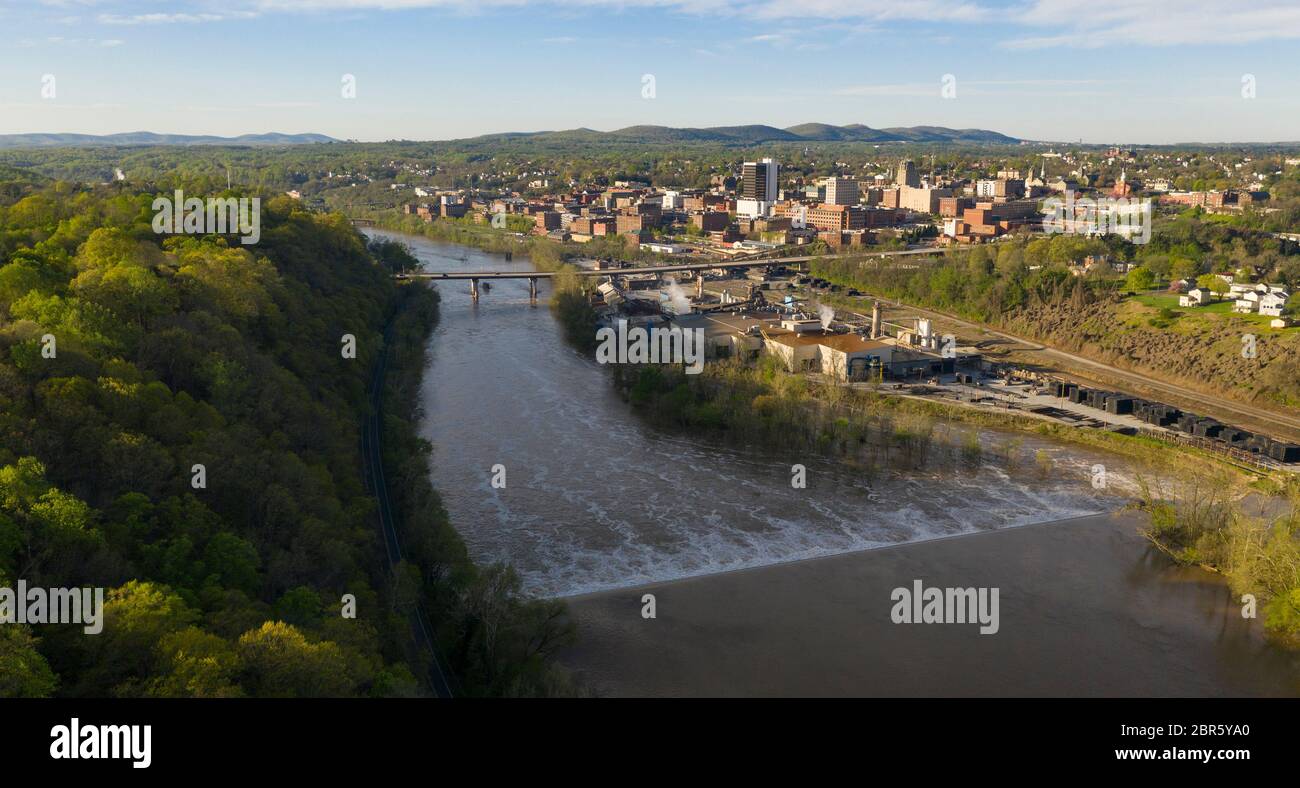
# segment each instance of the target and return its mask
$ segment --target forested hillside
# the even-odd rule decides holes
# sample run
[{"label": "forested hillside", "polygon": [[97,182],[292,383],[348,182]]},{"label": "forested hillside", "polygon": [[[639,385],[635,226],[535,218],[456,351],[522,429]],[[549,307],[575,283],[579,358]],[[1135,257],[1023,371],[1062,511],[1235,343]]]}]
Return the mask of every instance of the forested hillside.
[{"label": "forested hillside", "polygon": [[[385,263],[403,264],[401,249],[371,248],[341,216],[309,213],[287,197],[262,202],[260,243],[242,247],[235,238],[155,235],[151,227],[153,193],[11,181],[0,186],[0,586],[106,587],[104,631],[88,636],[79,625],[0,625],[0,696],[310,696],[422,694],[423,659],[412,653],[408,612],[423,597],[471,692],[487,692],[529,690],[529,677],[515,662],[536,667],[539,657],[484,639],[474,626],[485,588],[430,489],[419,502],[425,518],[409,535],[424,538],[398,583],[386,572],[373,501],[365,490],[359,448],[368,379],[386,326],[401,304],[417,303],[405,338],[421,343],[436,315],[436,294],[394,286]],[[530,607],[512,595],[507,569],[491,572],[496,615],[506,619]],[[356,358],[340,353],[344,334],[356,336]],[[346,593],[356,598],[356,618],[341,615]],[[485,650],[494,662],[486,669],[478,660]]]}]

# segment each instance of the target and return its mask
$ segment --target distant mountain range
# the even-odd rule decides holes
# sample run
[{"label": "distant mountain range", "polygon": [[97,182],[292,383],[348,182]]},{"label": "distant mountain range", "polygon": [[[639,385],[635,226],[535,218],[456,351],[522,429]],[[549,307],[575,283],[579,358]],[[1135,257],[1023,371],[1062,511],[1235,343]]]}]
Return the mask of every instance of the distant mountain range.
[{"label": "distant mountain range", "polygon": [[472,138],[461,142],[489,142],[495,140],[533,140],[551,142],[700,143],[705,142],[745,145],[773,142],[903,142],[922,143],[947,142],[1017,144],[1019,139],[993,131],[978,129],[955,129],[933,126],[899,127],[876,129],[860,124],[837,126],[821,123],[807,123],[783,129],[765,125],[751,125],[696,128],[678,128],[648,125],[633,126],[608,132],[602,132],[584,128],[563,131],[493,134]]},{"label": "distant mountain range", "polygon": [[[860,124],[837,126],[821,123],[807,123],[783,129],[765,125],[752,125],[691,128],[639,125],[606,132],[583,128],[569,130],[488,134],[449,142],[478,145],[499,142],[536,142],[558,144],[643,144],[710,143],[745,146],[776,142],[851,142],[970,143],[1015,144],[1021,140],[997,132],[979,129],[955,129],[933,126],[900,127],[877,129]],[[0,134],[0,148],[40,148],[61,147],[226,145],[274,146],[340,142],[326,135],[313,133],[295,134],[267,133],[226,137],[206,135],[160,134],[144,131],[104,135],[64,133]]]},{"label": "distant mountain range", "polygon": [[263,134],[247,134],[234,137],[223,137],[212,135],[159,134],[144,131],[103,135],[64,133],[0,134],[0,148],[119,146],[219,145],[287,145],[336,142],[338,141],[325,135],[311,133],[297,134],[267,133]]}]

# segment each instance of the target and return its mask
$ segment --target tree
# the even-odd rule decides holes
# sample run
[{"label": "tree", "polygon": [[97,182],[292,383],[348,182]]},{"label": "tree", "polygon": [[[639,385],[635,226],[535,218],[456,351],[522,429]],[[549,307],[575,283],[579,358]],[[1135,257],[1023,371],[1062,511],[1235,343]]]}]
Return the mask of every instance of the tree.
[{"label": "tree", "polygon": [[238,652],[242,667],[242,683],[256,697],[340,697],[354,694],[355,683],[347,672],[346,662],[337,644],[330,642],[311,643],[296,627],[285,623],[267,621],[258,629],[244,633],[238,640]]},{"label": "tree", "polygon": [[120,696],[140,695],[145,689],[142,682],[153,673],[158,656],[158,645],[166,635],[182,630],[196,622],[199,616],[169,586],[133,580],[123,586],[110,591],[104,605],[103,631],[94,638],[85,638],[85,669],[81,679],[81,692],[108,690]]},{"label": "tree", "polygon": [[9,623],[0,625],[0,698],[32,698],[49,697],[57,687],[58,680],[45,659],[36,649],[38,640],[32,636],[28,626]]},{"label": "tree", "polygon": [[1283,313],[1288,316],[1300,316],[1300,292],[1290,295],[1284,307]]},{"label": "tree", "polygon": [[236,682],[239,661],[234,649],[225,639],[202,631],[196,627],[190,627],[165,635],[157,642],[156,653],[160,674],[150,682],[145,694],[152,697],[201,697],[214,698],[239,697],[245,694]]},{"label": "tree", "polygon": [[985,278],[991,275],[993,271],[993,263],[989,252],[984,246],[980,245],[974,247],[969,253],[968,265],[971,276],[977,280]]},{"label": "tree", "polygon": [[1129,291],[1138,292],[1142,292],[1152,289],[1155,285],[1155,276],[1151,270],[1143,266],[1138,266],[1131,269],[1126,278],[1126,287]]},{"label": "tree", "polygon": [[1217,296],[1221,297],[1230,291],[1230,286],[1223,278],[1215,274],[1204,274],[1197,278],[1197,285],[1202,288],[1207,289]]},{"label": "tree", "polygon": [[1189,258],[1183,257],[1173,259],[1170,265],[1170,276],[1176,279],[1184,279],[1191,280],[1196,278],[1200,269],[1199,263]]},{"label": "tree", "polygon": [[224,587],[242,590],[248,593],[255,593],[258,583],[258,565],[259,557],[255,547],[249,542],[234,534],[226,532],[220,532],[213,535],[207,544],[203,556],[203,562],[209,575],[207,579]]},{"label": "tree", "polygon": [[73,280],[71,287],[75,294],[112,312],[124,320],[146,329],[160,317],[175,310],[178,298],[174,290],[151,270],[132,264],[119,264],[108,268],[94,268],[84,271]]}]

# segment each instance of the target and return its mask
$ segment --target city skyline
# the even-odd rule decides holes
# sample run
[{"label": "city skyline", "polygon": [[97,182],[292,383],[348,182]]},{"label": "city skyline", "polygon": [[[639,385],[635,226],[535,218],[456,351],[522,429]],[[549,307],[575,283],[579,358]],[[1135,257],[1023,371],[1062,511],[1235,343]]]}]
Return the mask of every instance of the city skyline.
[{"label": "city skyline", "polygon": [[[591,128],[605,131],[636,125],[699,127],[760,124],[784,127],[807,122],[883,127],[929,125],[987,129],[1028,140],[1147,144],[1294,141],[1300,136],[1300,66],[1288,54],[1300,32],[1300,9],[1271,1],[1232,11],[1201,3],[1202,16],[1160,1],[1092,3],[1085,17],[1058,0],[896,5],[873,1],[734,4],[725,0],[585,0],[575,3],[497,0],[471,5],[451,0],[243,0],[231,3],[124,3],[111,0],[56,0],[0,4],[0,133],[117,133],[143,130],[176,134],[317,133],[360,141],[454,139],[492,133]],[[355,97],[345,97],[349,74]]]}]

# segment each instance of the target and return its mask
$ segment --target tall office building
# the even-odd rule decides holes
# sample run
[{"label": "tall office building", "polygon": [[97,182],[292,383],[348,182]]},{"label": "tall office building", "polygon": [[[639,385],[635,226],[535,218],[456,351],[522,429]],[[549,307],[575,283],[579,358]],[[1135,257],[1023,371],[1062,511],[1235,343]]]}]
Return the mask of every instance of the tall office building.
[{"label": "tall office building", "polygon": [[775,202],[778,197],[777,178],[779,166],[772,158],[765,158],[758,162],[744,162],[742,170],[742,181],[739,197],[743,199],[765,202]]},{"label": "tall office building", "polygon": [[857,205],[859,201],[859,186],[857,181],[852,179],[833,176],[825,179],[825,203],[832,205]]},{"label": "tall office building", "polygon": [[903,186],[920,187],[920,178],[914,162],[909,159],[905,159],[900,162],[898,167],[896,179],[896,185]]}]

